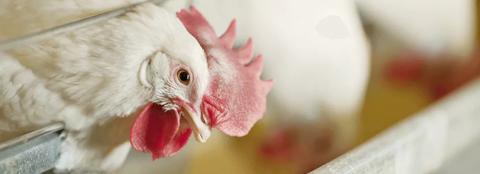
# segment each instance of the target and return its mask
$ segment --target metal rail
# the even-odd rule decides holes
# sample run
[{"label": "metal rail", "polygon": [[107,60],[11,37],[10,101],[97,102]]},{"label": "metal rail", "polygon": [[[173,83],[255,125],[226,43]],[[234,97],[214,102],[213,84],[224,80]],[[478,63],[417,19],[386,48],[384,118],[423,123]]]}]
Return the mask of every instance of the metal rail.
[{"label": "metal rail", "polygon": [[0,42],[0,51],[10,49],[22,45],[42,40],[59,34],[71,31],[87,26],[100,22],[108,20],[126,13],[132,8],[140,4],[146,3],[150,2],[160,6],[167,0],[148,0],[142,2],[123,7],[110,11],[100,14],[89,17],[75,21],[62,25],[43,30],[43,31],[36,32],[15,38]]},{"label": "metal rail", "polygon": [[11,140],[0,144],[0,174],[22,174],[41,173],[52,169],[60,154],[61,144],[62,139],[61,132],[64,126],[60,123],[56,123],[38,130],[33,131]]},{"label": "metal rail", "polygon": [[376,173],[403,174],[432,173],[457,154],[476,141],[480,140],[480,79],[478,79],[422,112],[418,113],[406,120],[385,131],[381,134],[351,151],[311,172],[315,174],[365,174]]},{"label": "metal rail", "polygon": [[56,132],[63,130],[64,126],[62,123],[55,123],[53,124],[48,126],[31,132],[23,135],[11,140],[4,142],[0,144],[0,153],[3,149],[4,150],[9,147],[27,142],[32,139],[39,136]]}]

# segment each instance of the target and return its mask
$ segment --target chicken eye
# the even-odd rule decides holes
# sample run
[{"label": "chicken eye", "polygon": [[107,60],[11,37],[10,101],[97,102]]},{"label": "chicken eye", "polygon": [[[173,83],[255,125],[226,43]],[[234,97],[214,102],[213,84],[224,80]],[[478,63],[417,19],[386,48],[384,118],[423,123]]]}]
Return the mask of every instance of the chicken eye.
[{"label": "chicken eye", "polygon": [[177,77],[180,82],[185,85],[189,85],[191,79],[190,74],[187,70],[183,69],[181,69],[177,71]]}]

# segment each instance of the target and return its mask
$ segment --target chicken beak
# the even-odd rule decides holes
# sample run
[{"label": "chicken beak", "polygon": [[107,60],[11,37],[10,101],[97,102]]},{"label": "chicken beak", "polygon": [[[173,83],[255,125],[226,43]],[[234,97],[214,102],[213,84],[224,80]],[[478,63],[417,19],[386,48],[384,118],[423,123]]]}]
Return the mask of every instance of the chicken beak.
[{"label": "chicken beak", "polygon": [[[207,124],[202,121],[202,117],[201,113],[196,112],[190,107],[184,107],[182,108],[185,114],[183,114],[188,123],[192,129],[195,135],[196,140],[199,142],[203,143],[207,141],[207,140],[210,136],[211,132],[210,128]],[[199,109],[196,110],[199,111]]]}]

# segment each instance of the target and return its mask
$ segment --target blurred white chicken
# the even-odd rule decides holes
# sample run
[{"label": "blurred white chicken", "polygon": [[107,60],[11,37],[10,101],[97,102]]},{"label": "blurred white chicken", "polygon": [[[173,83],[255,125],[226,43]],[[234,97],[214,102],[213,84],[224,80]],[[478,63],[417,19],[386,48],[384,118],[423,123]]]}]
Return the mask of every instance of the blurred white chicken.
[{"label": "blurred white chicken", "polygon": [[475,15],[475,0],[405,0],[401,1],[393,0],[376,1],[372,0],[356,0],[365,20],[373,31],[371,37],[372,43],[377,46],[377,55],[372,64],[379,68],[384,65],[381,72],[383,78],[396,85],[420,85],[431,99],[439,99],[477,76],[480,72],[478,48],[475,48],[475,26],[476,22]]},{"label": "blurred white chicken", "polygon": [[474,45],[475,35],[475,0],[404,0],[400,1],[396,0],[384,0],[380,1],[374,0],[355,0],[365,18],[376,27],[379,31],[391,36],[399,41],[408,49],[422,52],[431,56],[435,56],[446,53],[456,56],[462,56],[465,58],[470,55]]},{"label": "blurred white chicken", "polygon": [[310,136],[301,136],[310,139],[317,139],[316,136],[325,136],[324,130],[330,130],[326,138],[322,138],[323,144],[330,144],[327,150],[318,148],[326,148],[313,145],[321,154],[310,153],[311,155],[323,158],[328,158],[349,147],[355,138],[357,115],[362,103],[365,89],[367,84],[369,71],[369,47],[364,34],[353,2],[348,0],[305,0],[301,1],[255,0],[229,1],[215,0],[203,0],[193,2],[213,24],[218,31],[226,27],[224,23],[231,18],[238,18],[238,28],[243,32],[239,36],[245,41],[250,36],[255,40],[254,44],[259,52],[270,58],[266,60],[265,68],[266,76],[275,80],[275,85],[270,96],[267,119],[278,121],[276,127],[284,127],[292,124],[309,129],[301,132],[310,132]]}]

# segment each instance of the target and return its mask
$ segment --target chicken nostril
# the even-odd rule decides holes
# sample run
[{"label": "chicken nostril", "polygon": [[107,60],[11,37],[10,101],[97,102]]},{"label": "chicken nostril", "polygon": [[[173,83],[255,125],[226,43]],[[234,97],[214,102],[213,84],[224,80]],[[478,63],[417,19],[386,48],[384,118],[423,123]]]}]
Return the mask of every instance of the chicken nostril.
[{"label": "chicken nostril", "polygon": [[201,119],[204,124],[209,125],[209,121],[208,118],[206,118],[205,114],[202,114]]}]

